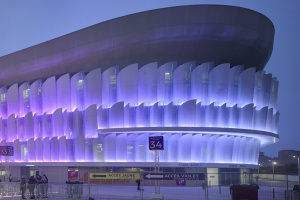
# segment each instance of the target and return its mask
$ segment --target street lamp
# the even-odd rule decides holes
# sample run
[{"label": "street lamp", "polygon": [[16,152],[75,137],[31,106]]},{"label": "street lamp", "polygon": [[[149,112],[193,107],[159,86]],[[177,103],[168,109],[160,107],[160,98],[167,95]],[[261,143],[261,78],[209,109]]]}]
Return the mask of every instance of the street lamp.
[{"label": "street lamp", "polygon": [[298,161],[298,182],[300,185],[300,169],[299,164],[300,166],[299,160],[299,156],[292,156],[295,158],[297,157]]},{"label": "street lamp", "polygon": [[274,166],[278,163],[276,162],[272,162],[273,170],[273,182],[274,180]]}]

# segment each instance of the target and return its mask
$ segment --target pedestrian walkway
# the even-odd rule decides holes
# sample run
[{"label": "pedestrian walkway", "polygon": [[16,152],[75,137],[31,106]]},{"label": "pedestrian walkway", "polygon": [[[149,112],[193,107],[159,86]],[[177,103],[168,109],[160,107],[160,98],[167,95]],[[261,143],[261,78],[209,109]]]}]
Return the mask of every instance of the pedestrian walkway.
[{"label": "pedestrian walkway", "polygon": [[[81,185],[82,188],[79,190],[70,191],[69,192],[68,188],[66,184],[49,184],[48,197],[50,197],[46,199],[52,200],[65,199],[89,199],[90,196],[96,200],[126,200],[149,199],[151,198],[151,194],[155,191],[155,186],[145,186],[143,191],[137,191],[136,186],[118,185],[89,185],[91,186],[85,184]],[[165,186],[160,188],[160,193],[163,194],[166,200],[197,200],[202,199],[204,200],[206,196],[211,200],[223,200],[232,199],[230,191],[228,186],[216,187],[208,187],[206,191],[201,187],[191,187],[185,186],[181,187],[177,186]],[[273,199],[273,194],[275,199],[285,200],[285,192],[286,188],[282,187],[274,187],[274,194],[273,191],[273,187],[264,186],[260,186],[258,191],[258,195],[260,200],[269,200]],[[15,199],[21,199],[21,192],[12,194],[13,196],[9,196],[9,194],[1,193],[0,199],[14,200]],[[30,197],[27,190],[25,197],[28,198]],[[45,199],[44,197],[39,199]]]}]

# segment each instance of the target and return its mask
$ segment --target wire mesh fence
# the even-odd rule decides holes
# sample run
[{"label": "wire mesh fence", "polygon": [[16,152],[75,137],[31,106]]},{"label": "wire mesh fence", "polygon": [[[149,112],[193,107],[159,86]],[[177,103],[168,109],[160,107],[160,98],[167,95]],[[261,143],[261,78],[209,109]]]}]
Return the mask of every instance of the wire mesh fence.
[{"label": "wire mesh fence", "polygon": [[[135,180],[127,181],[107,181],[100,184],[60,184],[50,183],[46,185],[33,185],[33,192],[30,191],[30,185],[27,184],[23,187],[21,187],[20,182],[4,182],[0,183],[0,198],[9,199],[20,199],[22,195],[22,188],[24,191],[24,198],[31,199],[33,194],[36,199],[41,199],[47,197],[51,199],[100,199],[105,200],[112,199],[116,200],[121,199],[151,199],[152,195],[158,192],[166,199],[173,200],[201,200],[219,200],[234,199],[234,194],[231,188],[233,184],[237,185],[252,184],[258,184],[257,199],[262,200],[276,199],[281,200],[292,200],[299,199],[300,195],[297,191],[293,191],[293,187],[299,183],[292,180],[279,180],[261,177],[260,175],[257,179],[255,174],[228,174],[224,175],[220,174],[206,174],[206,180],[165,180],[157,181],[159,186],[159,190],[156,190],[154,180],[142,180],[140,190],[138,190]],[[243,191],[238,191],[239,193],[243,193]],[[250,196],[248,199],[253,199]]]}]

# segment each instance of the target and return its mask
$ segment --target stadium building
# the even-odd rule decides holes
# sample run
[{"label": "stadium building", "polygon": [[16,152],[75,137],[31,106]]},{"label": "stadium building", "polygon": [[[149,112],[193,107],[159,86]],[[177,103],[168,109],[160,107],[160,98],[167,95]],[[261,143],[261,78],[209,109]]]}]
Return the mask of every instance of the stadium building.
[{"label": "stadium building", "polygon": [[260,148],[277,142],[279,138],[277,133],[279,117],[277,109],[278,80],[270,74],[266,74],[263,70],[272,53],[275,28],[268,18],[257,12],[239,7],[215,5],[194,5],[159,9],[138,13],[109,20],[2,57],[0,59],[0,93],[1,97],[0,116],[0,136],[1,146],[14,146],[14,156],[10,157],[8,164],[2,156],[2,172],[7,164],[14,177],[32,174],[37,170],[44,172],[62,182],[68,180],[68,171],[79,171],[81,180],[87,171],[151,171],[154,166],[154,152],[148,149],[149,136],[164,136],[164,150],[159,152],[161,171],[170,171],[216,173],[223,172],[244,172],[257,167]]}]

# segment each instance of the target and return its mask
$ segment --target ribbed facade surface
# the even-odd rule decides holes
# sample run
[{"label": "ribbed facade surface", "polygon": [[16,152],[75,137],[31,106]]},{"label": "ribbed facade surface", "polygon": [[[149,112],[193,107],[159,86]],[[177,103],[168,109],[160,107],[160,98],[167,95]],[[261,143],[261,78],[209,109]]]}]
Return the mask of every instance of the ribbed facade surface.
[{"label": "ribbed facade surface", "polygon": [[[254,130],[277,134],[279,115],[276,106],[277,102],[278,82],[272,75],[250,68],[244,70],[242,66],[231,66],[227,63],[216,66],[211,62],[196,65],[196,62],[188,62],[178,66],[176,62],[170,62],[159,66],[155,63],[150,63],[139,68],[138,64],[132,64],[119,71],[119,67],[112,67],[102,72],[100,68],[94,70],[88,73],[79,72],[72,76],[68,74],[58,77],[51,77],[44,81],[37,80],[32,83],[15,84],[9,87],[2,87],[0,92],[1,96],[1,110],[0,127],[1,145],[14,145],[15,155],[10,159],[19,162],[61,162],[73,161],[112,162],[154,162],[153,152],[148,149],[148,136],[164,136],[165,148],[161,153],[161,162],[168,162],[234,163],[249,164],[257,163],[259,150],[261,143],[259,137],[232,134],[227,131],[221,134],[212,132],[209,128],[220,128],[221,132],[228,129],[237,129],[247,134],[247,130]],[[203,128],[207,127],[207,133],[203,131],[199,132],[195,127]],[[182,131],[175,130],[181,127],[187,127]],[[122,130],[121,134],[113,130]],[[142,126],[144,131],[138,131]],[[151,128],[156,127],[155,133]]]}]

